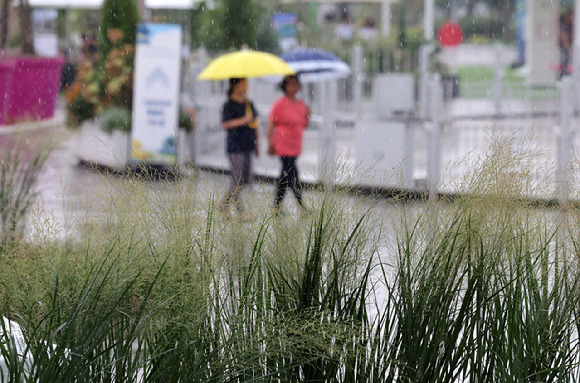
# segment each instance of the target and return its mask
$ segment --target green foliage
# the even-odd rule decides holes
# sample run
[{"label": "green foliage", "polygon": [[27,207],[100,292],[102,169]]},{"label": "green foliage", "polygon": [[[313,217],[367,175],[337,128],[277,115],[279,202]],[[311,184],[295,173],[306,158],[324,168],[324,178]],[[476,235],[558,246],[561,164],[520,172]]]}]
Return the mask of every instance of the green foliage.
[{"label": "green foliage", "polygon": [[[267,7],[255,0],[217,0],[215,9],[207,9],[204,1],[192,12],[192,42],[204,46],[211,51],[220,51],[237,50],[245,45],[253,49],[260,49],[270,51],[277,48],[275,43],[276,37],[270,25],[271,16]],[[197,23],[193,25],[195,19]]]},{"label": "green foliage", "polygon": [[246,45],[251,48],[271,52],[278,52],[278,38],[271,25],[271,10],[268,4],[254,0],[235,1],[231,0],[219,0],[215,9],[208,9],[205,2],[200,2],[191,12],[191,37],[192,47],[203,46],[211,51],[237,50]]},{"label": "green foliage", "polygon": [[131,113],[128,109],[124,108],[115,107],[111,107],[106,109],[99,115],[98,120],[101,127],[104,131],[109,132],[116,130],[127,132],[131,131],[131,123],[132,119]]},{"label": "green foliage", "polygon": [[[104,0],[101,10],[101,18],[99,46],[99,51],[102,59],[106,58],[108,54],[115,45],[125,45],[123,44],[135,45],[136,41],[136,31],[139,20],[138,8],[135,0]],[[122,31],[123,35],[119,41],[111,41],[108,34],[111,29],[118,29]]]},{"label": "green foliage", "polygon": [[277,53],[279,49],[278,35],[272,26],[271,13],[264,5],[259,2],[257,3],[258,10],[258,19],[256,43],[256,47],[258,50],[265,51],[273,53]]},{"label": "green foliage", "polygon": [[198,3],[197,7],[190,10],[190,23],[189,27],[190,35],[190,46],[192,50],[200,47],[204,45],[203,40],[203,20],[207,18],[207,14],[206,5],[205,1],[201,1],[203,2]]},{"label": "green foliage", "polygon": [[[481,98],[486,97],[492,92],[495,75],[495,70],[493,66],[483,65],[462,66],[455,70],[459,78],[460,92],[461,97]],[[502,82],[502,93],[503,97],[519,99],[547,99],[557,97],[558,91],[557,87],[530,87],[525,82],[525,78],[516,70],[512,69],[508,69],[503,73]]]},{"label": "green foliage", "polygon": [[2,157],[0,161],[0,254],[15,241],[20,241],[24,233],[27,215],[35,202],[38,193],[34,189],[34,185],[50,153],[50,149],[44,148],[40,150],[25,150],[23,143],[13,142],[5,143]]},{"label": "green foliage", "polygon": [[[152,288],[142,288],[141,269],[120,276],[115,265],[120,255],[113,249],[93,266],[87,265],[86,273],[79,276],[79,290],[72,294],[58,272],[47,278],[46,291],[39,301],[32,303],[18,315],[25,330],[24,335],[27,346],[24,354],[33,359],[32,363],[21,357],[17,357],[15,343],[3,342],[9,333],[3,324],[0,329],[4,339],[0,342],[0,355],[13,356],[6,359],[7,370],[13,381],[22,381],[25,375],[28,381],[57,381],[61,382],[98,381],[112,381],[137,382],[144,363],[151,357],[147,354],[142,334],[146,323],[147,305]],[[141,292],[139,303],[128,308],[136,290]],[[154,271],[150,286],[155,285],[160,269]]]},{"label": "green foliage", "polygon": [[[129,115],[132,108],[133,84],[134,52],[134,47],[129,45],[118,46],[116,42],[103,63],[104,67],[94,67],[93,63],[86,61],[77,65],[77,71],[75,82],[65,90],[65,94],[67,102],[67,126],[74,128],[79,127],[82,122],[98,117],[109,109],[125,109]],[[101,126],[110,126],[107,123]]]},{"label": "green foliage", "polygon": [[[558,211],[528,206],[526,196],[538,187],[530,146],[520,151],[509,138],[491,138],[488,151],[465,162],[472,170],[460,182],[460,197],[452,201],[431,200],[405,203],[342,195],[338,190],[307,191],[314,213],[309,218],[272,217],[266,205],[252,209],[259,221],[249,224],[216,215],[216,195],[221,192],[203,172],[190,179],[153,181],[146,174],[112,178],[104,174],[102,188],[78,203],[87,204],[74,215],[74,227],[55,242],[55,236],[32,231],[34,241],[2,250],[3,266],[0,270],[0,308],[23,326],[32,356],[29,381],[266,382],[549,382],[577,382],[580,347],[578,336],[580,277],[578,261],[580,214],[575,206],[561,206]],[[22,381],[27,367],[19,357],[8,358],[7,366],[13,381]],[[0,355],[14,356],[14,345],[1,333]],[[43,219],[41,229],[54,224]]]},{"label": "green foliage", "polygon": [[183,128],[186,132],[191,133],[193,130],[193,125],[192,116],[186,111],[180,108],[179,113],[179,128]]},{"label": "green foliage", "polygon": [[[317,12],[318,5],[315,3],[304,4],[295,2],[285,2],[276,6],[271,6],[267,14],[271,16],[276,12],[285,12],[296,13],[299,25],[297,27],[298,40],[311,47],[320,47],[324,40],[322,37],[321,27],[325,25],[319,25],[317,18]],[[271,17],[263,21],[271,22]]]},{"label": "green foliage", "polygon": [[500,18],[475,18],[463,18],[459,20],[459,24],[463,31],[465,40],[468,40],[477,36],[485,36],[491,39],[498,39],[502,37],[504,32],[504,26]]},{"label": "green foliage", "polygon": [[253,49],[257,48],[257,33],[259,22],[255,0],[220,0],[217,5],[219,16],[217,28],[221,34],[219,42],[222,49],[240,49],[244,44]]},{"label": "green foliage", "polygon": [[91,120],[95,117],[96,105],[91,102],[86,100],[81,94],[77,94],[72,100],[71,104],[68,105],[67,122],[67,126],[74,128],[81,126],[82,122]]}]

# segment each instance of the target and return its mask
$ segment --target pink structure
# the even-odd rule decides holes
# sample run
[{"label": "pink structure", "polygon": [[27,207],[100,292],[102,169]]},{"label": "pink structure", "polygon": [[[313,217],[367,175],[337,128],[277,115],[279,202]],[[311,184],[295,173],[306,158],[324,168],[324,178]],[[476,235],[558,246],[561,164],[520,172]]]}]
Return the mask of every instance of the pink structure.
[{"label": "pink structure", "polygon": [[0,61],[0,66],[0,125],[4,124],[7,119],[7,114],[10,103],[10,96],[13,77],[14,65],[14,61]]},{"label": "pink structure", "polygon": [[53,117],[57,102],[62,68],[65,60],[58,58],[20,57],[4,63],[3,65],[12,65],[12,71],[5,72],[12,74],[11,78],[3,80],[0,76],[0,87],[5,83],[9,91],[5,91],[5,98],[4,123],[12,123],[29,120],[41,120]]}]

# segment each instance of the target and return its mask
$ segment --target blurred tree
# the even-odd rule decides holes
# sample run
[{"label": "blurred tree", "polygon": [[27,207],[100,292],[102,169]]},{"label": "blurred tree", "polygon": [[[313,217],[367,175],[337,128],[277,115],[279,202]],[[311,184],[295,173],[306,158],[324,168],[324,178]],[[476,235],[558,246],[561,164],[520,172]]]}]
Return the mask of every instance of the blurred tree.
[{"label": "blurred tree", "polygon": [[10,0],[2,0],[0,4],[0,50],[4,50],[6,48],[8,40],[8,34],[9,8]]},{"label": "blurred tree", "polygon": [[252,48],[257,48],[257,34],[259,22],[258,10],[256,5],[255,0],[219,0],[217,7],[218,17],[217,23],[218,33],[220,34],[218,42],[221,49],[239,48],[245,44]]},{"label": "blurred tree", "polygon": [[400,5],[398,23],[398,43],[400,48],[405,48],[407,43],[406,38],[406,22],[405,7],[404,3],[401,3]]},{"label": "blurred tree", "polygon": [[466,17],[470,18],[473,17],[474,9],[476,3],[486,0],[436,0],[435,5],[438,9],[442,10],[445,14],[447,19],[450,19],[452,16],[453,9],[458,6],[463,5],[465,6],[466,13]]},{"label": "blurred tree", "polygon": [[322,42],[322,33],[320,25],[318,24],[316,12],[317,12],[315,3],[313,8],[313,2],[306,6],[302,3],[283,3],[280,1],[270,3],[270,10],[271,14],[278,12],[289,12],[297,14],[298,23],[297,28],[298,40],[300,44],[305,44],[308,46],[320,46]]},{"label": "blurred tree", "polygon": [[[466,15],[463,19],[462,24],[472,26],[472,30],[482,29],[483,30],[488,30],[489,37],[500,37],[505,40],[512,40],[515,36],[515,28],[514,24],[515,18],[515,6],[516,0],[436,0],[436,6],[446,14],[447,19],[451,18],[453,8],[461,5],[465,6]],[[475,6],[479,3],[487,5],[492,16],[484,18],[478,17],[474,14]],[[496,33],[496,24],[502,27]]]},{"label": "blurred tree", "polygon": [[67,11],[64,9],[59,9],[57,12],[56,26],[56,30],[59,41],[62,41],[66,39],[67,25]]},{"label": "blurred tree", "polygon": [[134,45],[136,41],[136,30],[139,17],[137,5],[135,0],[104,0],[101,10],[100,41],[99,47],[102,60],[103,60],[112,48],[113,44],[108,38],[107,34],[110,29],[120,29],[123,33],[123,37],[120,41],[121,44],[129,44]]},{"label": "blurred tree", "polygon": [[143,19],[145,15],[146,11],[146,9],[145,0],[137,0],[137,7],[138,11],[139,19]]},{"label": "blurred tree", "polygon": [[215,9],[207,9],[205,1],[200,2],[197,8],[192,11],[191,18],[191,39],[193,47],[204,45],[208,50],[222,50],[240,49],[244,44],[253,49],[272,50],[277,46],[277,37],[271,27],[271,9],[265,4],[256,0],[215,0]]},{"label": "blurred tree", "polygon": [[405,11],[406,24],[409,26],[423,25],[425,0],[405,0],[399,2],[399,5],[404,5]]},{"label": "blurred tree", "polygon": [[28,1],[29,0],[20,0],[19,10],[19,14],[21,41],[21,53],[25,55],[35,55],[34,44],[34,40],[32,20],[32,10]]},{"label": "blurred tree", "polygon": [[264,51],[275,53],[278,53],[279,47],[278,35],[272,26],[273,7],[265,2],[258,2],[257,11],[258,17],[259,17],[257,33],[257,49]]},{"label": "blurred tree", "polygon": [[470,18],[473,17],[474,9],[475,5],[478,0],[466,0],[466,17]]},{"label": "blurred tree", "polygon": [[189,17],[190,24],[189,28],[190,34],[190,48],[192,49],[200,47],[203,43],[202,42],[202,28],[203,12],[206,6],[205,1],[199,2],[197,8],[192,8],[190,11],[190,19]]},{"label": "blurred tree", "polygon": [[515,20],[516,0],[484,0],[491,8],[497,11],[503,27],[503,38],[512,40],[511,39],[515,38]]},{"label": "blurred tree", "polygon": [[452,8],[454,1],[452,0],[436,0],[435,2],[435,6],[439,9],[444,12],[447,19],[451,19]]}]

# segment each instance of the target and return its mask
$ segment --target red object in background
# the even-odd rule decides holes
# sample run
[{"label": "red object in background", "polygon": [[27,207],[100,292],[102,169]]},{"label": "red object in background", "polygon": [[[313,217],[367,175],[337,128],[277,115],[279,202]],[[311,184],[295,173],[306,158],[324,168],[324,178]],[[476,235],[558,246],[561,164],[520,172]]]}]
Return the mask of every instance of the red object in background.
[{"label": "red object in background", "polygon": [[451,22],[447,22],[440,27],[437,34],[437,39],[440,45],[446,47],[450,47],[455,46],[461,43],[463,39],[463,33],[461,27],[457,23]]}]

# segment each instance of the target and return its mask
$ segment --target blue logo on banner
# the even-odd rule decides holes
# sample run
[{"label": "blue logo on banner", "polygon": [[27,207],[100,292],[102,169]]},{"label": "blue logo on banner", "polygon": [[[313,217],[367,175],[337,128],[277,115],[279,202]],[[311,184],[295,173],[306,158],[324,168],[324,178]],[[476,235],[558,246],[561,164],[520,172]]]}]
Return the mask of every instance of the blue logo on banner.
[{"label": "blue logo on banner", "polygon": [[139,24],[137,28],[137,44],[149,44],[150,40],[150,31],[148,25],[144,24]]},{"label": "blue logo on banner", "polygon": [[156,82],[158,82],[163,86],[166,88],[170,88],[170,81],[169,77],[160,67],[156,67],[149,75],[147,78],[146,83],[147,88],[151,88]]}]

